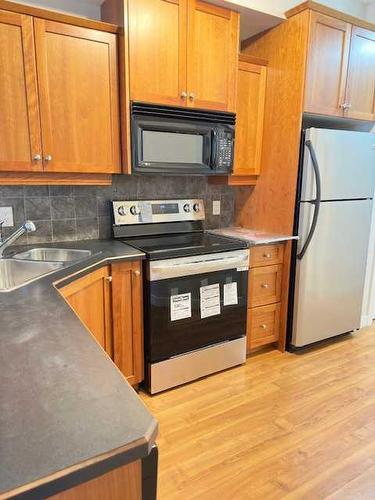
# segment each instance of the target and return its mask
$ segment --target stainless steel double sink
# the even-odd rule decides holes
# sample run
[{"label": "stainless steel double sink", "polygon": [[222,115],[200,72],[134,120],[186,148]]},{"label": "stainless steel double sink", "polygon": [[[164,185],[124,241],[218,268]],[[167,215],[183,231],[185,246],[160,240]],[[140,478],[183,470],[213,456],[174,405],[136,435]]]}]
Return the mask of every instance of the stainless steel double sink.
[{"label": "stainless steel double sink", "polygon": [[9,258],[4,258],[0,259],[0,292],[8,292],[25,285],[40,278],[92,255],[91,250],[51,248],[33,248],[13,255]]}]

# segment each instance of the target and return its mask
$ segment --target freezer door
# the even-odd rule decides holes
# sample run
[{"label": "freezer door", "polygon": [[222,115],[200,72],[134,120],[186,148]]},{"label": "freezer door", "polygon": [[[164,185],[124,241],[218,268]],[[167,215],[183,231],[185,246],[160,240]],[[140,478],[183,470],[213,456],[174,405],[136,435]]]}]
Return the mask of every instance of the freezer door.
[{"label": "freezer door", "polygon": [[[311,128],[306,131],[305,141],[310,140],[314,149],[319,166],[322,190],[322,200],[331,200],[369,198],[373,196],[375,185],[375,134],[370,133]],[[316,194],[314,173],[311,162],[311,156],[305,146],[304,153],[302,185],[300,200],[307,201],[315,199]]]},{"label": "freezer door", "polygon": [[[372,200],[357,201],[322,202],[319,217],[313,238],[302,261],[297,259],[293,324],[292,345],[300,347],[359,328],[360,324],[370,226],[371,222]],[[299,250],[301,249],[310,229],[314,207],[309,203],[300,203]]]}]

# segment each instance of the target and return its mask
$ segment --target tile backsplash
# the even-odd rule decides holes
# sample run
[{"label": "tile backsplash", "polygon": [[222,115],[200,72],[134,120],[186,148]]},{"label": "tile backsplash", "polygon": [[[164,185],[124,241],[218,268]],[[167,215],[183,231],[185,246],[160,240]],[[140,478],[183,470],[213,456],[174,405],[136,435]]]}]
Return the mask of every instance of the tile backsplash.
[{"label": "tile backsplash", "polygon": [[[152,199],[191,198],[198,197],[204,199],[206,211],[206,228],[224,227],[232,224],[234,217],[234,188],[227,186],[218,186],[209,184],[207,177],[169,176],[131,176],[119,175],[113,177],[113,184],[109,186],[0,186],[0,206],[13,206],[14,225],[17,226],[27,219],[33,220],[38,230],[25,236],[18,240],[18,244],[51,242],[75,240],[105,238],[111,238],[111,222],[110,201],[114,199]],[[212,214],[212,200],[221,200],[221,214],[217,216]],[[5,237],[16,228],[4,228]]]}]

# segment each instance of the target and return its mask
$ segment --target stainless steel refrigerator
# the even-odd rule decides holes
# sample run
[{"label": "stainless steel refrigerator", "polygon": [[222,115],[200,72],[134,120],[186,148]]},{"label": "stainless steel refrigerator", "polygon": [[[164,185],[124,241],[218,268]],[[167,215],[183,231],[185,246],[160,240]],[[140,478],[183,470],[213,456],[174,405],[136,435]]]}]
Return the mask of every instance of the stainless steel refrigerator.
[{"label": "stainless steel refrigerator", "polygon": [[300,348],[328,338],[358,329],[360,325],[370,230],[373,199],[375,184],[375,135],[371,133],[317,128],[310,128],[305,131],[301,148],[300,176],[295,216],[295,228],[298,232],[299,240],[295,247],[293,278],[289,316],[289,348]]}]

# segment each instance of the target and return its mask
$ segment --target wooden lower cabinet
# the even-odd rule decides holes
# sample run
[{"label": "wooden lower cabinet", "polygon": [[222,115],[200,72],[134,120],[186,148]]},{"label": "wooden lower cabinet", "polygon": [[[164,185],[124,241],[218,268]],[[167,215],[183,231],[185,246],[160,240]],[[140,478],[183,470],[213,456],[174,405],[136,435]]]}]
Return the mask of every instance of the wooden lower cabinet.
[{"label": "wooden lower cabinet", "polygon": [[254,307],[274,303],[280,301],[281,293],[282,271],[282,264],[272,266],[267,266],[250,269],[249,278],[249,306]]},{"label": "wooden lower cabinet", "polygon": [[284,243],[257,246],[250,249],[250,263],[248,297],[247,338],[247,353],[251,352],[252,349],[278,341],[280,332],[280,319],[281,301],[284,247]]},{"label": "wooden lower cabinet", "polygon": [[139,460],[113,470],[103,475],[50,497],[51,500],[91,500],[95,499],[106,500],[141,500],[142,496],[142,480],[141,461]]},{"label": "wooden lower cabinet", "polygon": [[112,359],[131,385],[138,385],[143,379],[143,315],[142,292],[142,270],[140,261],[128,261],[105,266],[90,273],[64,286],[59,290],[82,322]]},{"label": "wooden lower cabinet", "polygon": [[279,337],[280,319],[280,303],[248,309],[248,326],[247,347],[248,351],[253,348],[277,341]]}]

